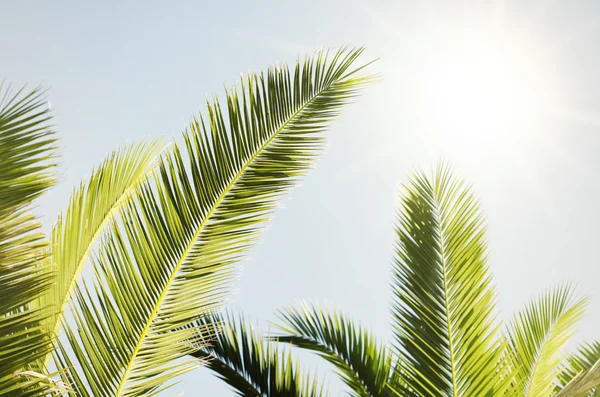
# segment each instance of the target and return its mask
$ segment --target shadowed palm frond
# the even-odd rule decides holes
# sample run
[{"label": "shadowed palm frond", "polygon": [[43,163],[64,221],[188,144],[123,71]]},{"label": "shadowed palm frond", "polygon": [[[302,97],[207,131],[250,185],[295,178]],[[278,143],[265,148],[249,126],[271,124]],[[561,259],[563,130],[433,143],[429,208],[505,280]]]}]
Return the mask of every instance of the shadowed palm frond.
[{"label": "shadowed palm frond", "polygon": [[[309,169],[323,142],[322,132],[370,78],[357,76],[354,63],[363,50],[340,50],[330,57],[325,51],[297,63],[293,73],[285,67],[271,68],[265,73],[247,76],[239,91],[227,92],[226,117],[217,101],[208,104],[208,115],[193,121],[184,135],[185,147],[174,146],[163,159],[152,180],[143,183],[135,190],[135,197],[123,205],[118,221],[113,222],[93,260],[96,277],[90,287],[83,283],[75,290],[76,302],[73,306],[75,326],[66,327],[71,353],[63,348],[58,363],[68,369],[64,379],[82,396],[129,396],[154,395],[168,387],[173,378],[198,366],[198,359],[184,359],[196,349],[188,341],[200,337],[194,329],[183,327],[222,304],[229,291],[236,265],[257,238],[260,224],[271,215],[276,199]],[[80,373],[74,372],[73,367],[81,368]]]},{"label": "shadowed palm frond", "polygon": [[403,371],[410,388],[403,393],[427,397],[502,395],[504,382],[496,376],[503,349],[494,314],[496,298],[487,263],[487,247],[483,220],[471,190],[444,165],[440,165],[432,179],[421,172],[416,173],[406,186],[397,223],[397,243],[392,285],[394,296],[392,312],[398,355],[402,357]]},{"label": "shadowed palm frond", "polygon": [[532,397],[546,397],[552,394],[561,364],[566,357],[565,346],[575,332],[575,326],[583,315],[588,299],[575,299],[572,287],[565,285],[549,291],[531,302],[515,316],[508,329],[508,338],[510,343],[511,355],[514,361],[513,367],[517,394],[521,396]]},{"label": "shadowed palm frond", "polygon": [[[48,325],[55,335],[58,335],[61,325],[59,318],[63,313],[74,290],[78,277],[81,273],[104,227],[116,217],[119,211],[133,196],[134,189],[149,177],[156,162],[160,151],[164,146],[158,140],[147,143],[136,144],[114,152],[104,160],[100,166],[93,170],[88,181],[82,184],[73,192],[65,215],[60,217],[52,232],[51,246],[52,250],[52,260],[55,264],[58,274],[56,282],[40,299],[40,306],[54,305],[57,309],[56,314],[48,320]],[[47,354],[44,364],[48,363],[51,354]]]},{"label": "shadowed palm frond", "polygon": [[295,346],[316,352],[335,366],[336,370],[355,396],[382,396],[389,395],[389,391],[386,387],[388,381],[394,380],[394,363],[391,353],[384,344],[378,342],[372,334],[363,327],[354,323],[345,316],[337,311],[323,309],[315,305],[303,305],[299,308],[280,312],[280,317],[283,322],[279,327],[284,334],[272,338],[283,343],[290,343]]},{"label": "shadowed palm frond", "polygon": [[[558,377],[559,385],[556,390],[558,394],[562,397],[570,396],[570,392],[567,388],[567,394],[560,394],[559,392],[563,389],[576,378],[579,378],[568,388],[572,390],[576,389],[578,394],[587,397],[595,397],[595,393],[600,394],[600,379],[597,378],[600,374],[597,369],[592,368],[597,365],[600,360],[600,341],[596,341],[592,343],[585,344],[579,348],[577,352],[569,355],[566,364]],[[593,386],[585,392],[590,385]]]},{"label": "shadowed palm frond", "polygon": [[209,341],[192,355],[206,362],[206,366],[214,372],[241,396],[292,397],[315,397],[326,396],[323,385],[319,385],[317,378],[302,373],[290,352],[280,348],[275,342],[269,341],[241,316],[235,317],[228,313],[224,316],[216,315],[203,318],[194,325],[202,328],[211,328],[216,337],[214,341]]},{"label": "shadowed palm frond", "polygon": [[13,94],[10,88],[6,88],[0,83],[0,168],[2,172],[0,176],[0,217],[25,207],[55,184],[54,170],[56,154],[56,139],[50,123],[51,116],[42,92],[38,89],[27,92],[24,88]]},{"label": "shadowed palm frond", "polygon": [[42,322],[52,315],[52,307],[32,307],[32,302],[51,286],[55,277],[54,267],[44,254],[48,244],[40,229],[41,225],[30,212],[32,201],[40,196],[55,183],[54,174],[56,148],[54,134],[49,123],[51,117],[42,93],[38,90],[27,92],[23,89],[14,94],[0,86],[0,391],[7,396],[37,396],[52,392],[51,380],[42,375],[28,376],[28,366],[53,349],[51,334],[42,326]]}]

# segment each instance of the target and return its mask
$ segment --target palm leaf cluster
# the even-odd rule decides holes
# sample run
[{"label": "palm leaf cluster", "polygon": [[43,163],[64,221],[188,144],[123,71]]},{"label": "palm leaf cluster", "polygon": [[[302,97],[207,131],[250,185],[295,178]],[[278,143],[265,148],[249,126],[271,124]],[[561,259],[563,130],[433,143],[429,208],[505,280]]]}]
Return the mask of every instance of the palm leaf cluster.
[{"label": "palm leaf cluster", "polygon": [[56,274],[55,267],[47,255],[48,242],[41,231],[41,224],[32,213],[33,201],[49,189],[55,182],[56,139],[50,122],[50,114],[40,89],[13,92],[10,87],[0,86],[0,287],[0,389],[6,396],[26,390],[28,395],[39,393],[50,393],[54,388],[50,379],[42,374],[29,368],[28,364],[40,359],[52,349],[50,333],[42,324],[52,315],[48,307],[38,307],[34,302],[51,287]]},{"label": "palm leaf cluster", "polygon": [[[238,86],[226,93],[224,107],[216,99],[207,103],[207,113],[195,117],[183,134],[183,144],[173,142],[167,149],[161,140],[132,145],[111,153],[73,193],[68,206],[53,228],[49,242],[38,231],[39,226],[28,213],[32,199],[38,198],[54,182],[52,171],[55,142],[39,92],[8,97],[0,113],[1,208],[0,271],[2,306],[0,316],[0,383],[2,392],[8,390],[15,395],[42,395],[53,392],[79,396],[150,396],[165,391],[176,377],[204,363],[191,355],[215,337],[214,328],[188,326],[220,307],[231,290],[237,265],[257,238],[261,224],[271,216],[278,197],[307,172],[321,149],[326,128],[372,78],[359,73],[364,66],[355,66],[362,51],[342,49],[332,54],[324,50],[297,62],[293,69],[281,65],[244,78]],[[282,374],[281,383],[320,393],[311,384],[299,384],[292,369]]]},{"label": "palm leaf cluster", "polygon": [[[391,346],[381,342],[366,328],[355,323],[344,314],[315,304],[285,310],[280,313],[280,334],[269,338],[315,352],[333,364],[351,396],[425,396],[429,397],[490,396],[532,397],[569,396],[593,397],[600,382],[600,345],[596,343],[584,346],[576,353],[568,355],[564,348],[574,333],[576,324],[583,314],[588,298],[577,298],[571,285],[561,285],[533,300],[508,323],[504,324],[498,319],[496,309],[497,298],[488,263],[484,221],[471,189],[443,163],[431,177],[422,171],[416,172],[404,187],[395,229],[397,239],[392,270],[392,291],[391,318],[394,340]],[[238,371],[234,365],[225,368],[209,367],[222,376],[227,371]],[[234,362],[237,351],[229,350],[230,356],[220,362]],[[255,335],[249,333],[243,337],[254,343]],[[228,382],[235,389],[237,384]]]}]

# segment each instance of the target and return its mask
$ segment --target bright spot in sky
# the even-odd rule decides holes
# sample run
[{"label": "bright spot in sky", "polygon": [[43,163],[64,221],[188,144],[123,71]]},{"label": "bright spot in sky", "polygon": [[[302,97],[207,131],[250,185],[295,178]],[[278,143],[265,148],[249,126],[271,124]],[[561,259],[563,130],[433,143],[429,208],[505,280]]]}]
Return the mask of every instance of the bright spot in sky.
[{"label": "bright spot in sky", "polygon": [[439,136],[441,146],[458,155],[476,151],[483,153],[509,146],[518,146],[527,141],[531,141],[540,128],[552,105],[552,99],[557,96],[556,88],[549,71],[538,55],[539,51],[522,37],[499,30],[479,26],[471,30],[462,29],[458,32],[439,32],[434,41],[427,44],[419,79],[420,107],[425,126]]}]

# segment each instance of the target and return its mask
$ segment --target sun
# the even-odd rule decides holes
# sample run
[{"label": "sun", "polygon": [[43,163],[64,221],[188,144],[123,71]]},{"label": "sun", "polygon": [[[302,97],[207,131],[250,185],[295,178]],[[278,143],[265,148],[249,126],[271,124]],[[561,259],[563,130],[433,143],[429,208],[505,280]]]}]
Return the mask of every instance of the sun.
[{"label": "sun", "polygon": [[465,28],[452,32],[438,32],[437,39],[427,44],[418,78],[419,108],[426,127],[434,132],[442,147],[463,155],[465,150],[478,150],[483,153],[519,144],[528,139],[532,139],[541,126],[556,94],[548,70],[538,55],[539,50],[525,39],[517,34],[500,29],[479,26],[470,30]]}]

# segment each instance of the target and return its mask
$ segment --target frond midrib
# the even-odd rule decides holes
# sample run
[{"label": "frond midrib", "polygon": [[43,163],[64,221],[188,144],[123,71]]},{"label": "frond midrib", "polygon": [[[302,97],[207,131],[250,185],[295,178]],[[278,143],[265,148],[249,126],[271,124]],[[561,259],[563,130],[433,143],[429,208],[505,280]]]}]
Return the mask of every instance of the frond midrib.
[{"label": "frond midrib", "polygon": [[539,370],[539,366],[542,360],[544,349],[547,343],[551,340],[555,330],[556,324],[560,321],[556,320],[551,323],[549,332],[545,334],[543,339],[540,344],[541,348],[537,351],[532,364],[532,369],[526,383],[525,393],[525,397],[531,397],[533,383]]},{"label": "frond midrib", "polygon": [[[537,351],[532,364],[532,369],[526,383],[525,393],[525,397],[529,397],[531,394],[531,390],[536,374],[538,370],[542,355],[543,346],[549,341],[551,332],[548,332],[544,337],[541,343],[542,348]],[[553,327],[556,324],[552,324]]]},{"label": "frond midrib", "polygon": [[119,386],[115,395],[120,396],[126,384],[134,362],[153,321],[172,283],[192,248],[208,222],[223,200],[248,168],[256,159],[287,126],[300,113],[312,102],[324,92],[331,88],[335,84],[335,80],[317,92],[308,100],[281,125],[273,134],[245,163],[228,184],[212,206],[195,233],[187,245],[161,293],[153,310],[147,321],[129,361],[129,363],[122,377]]},{"label": "frond midrib", "polygon": [[443,279],[444,305],[445,312],[444,313],[448,336],[449,350],[449,356],[451,368],[452,393],[453,397],[458,397],[458,394],[456,380],[456,359],[454,349],[454,341],[452,329],[452,325],[450,319],[450,303],[449,299],[448,270],[446,247],[444,236],[444,232],[443,223],[441,217],[441,212],[440,203],[437,198],[434,201],[433,215],[435,218],[439,228],[438,235],[440,246],[440,258],[442,267]]}]

